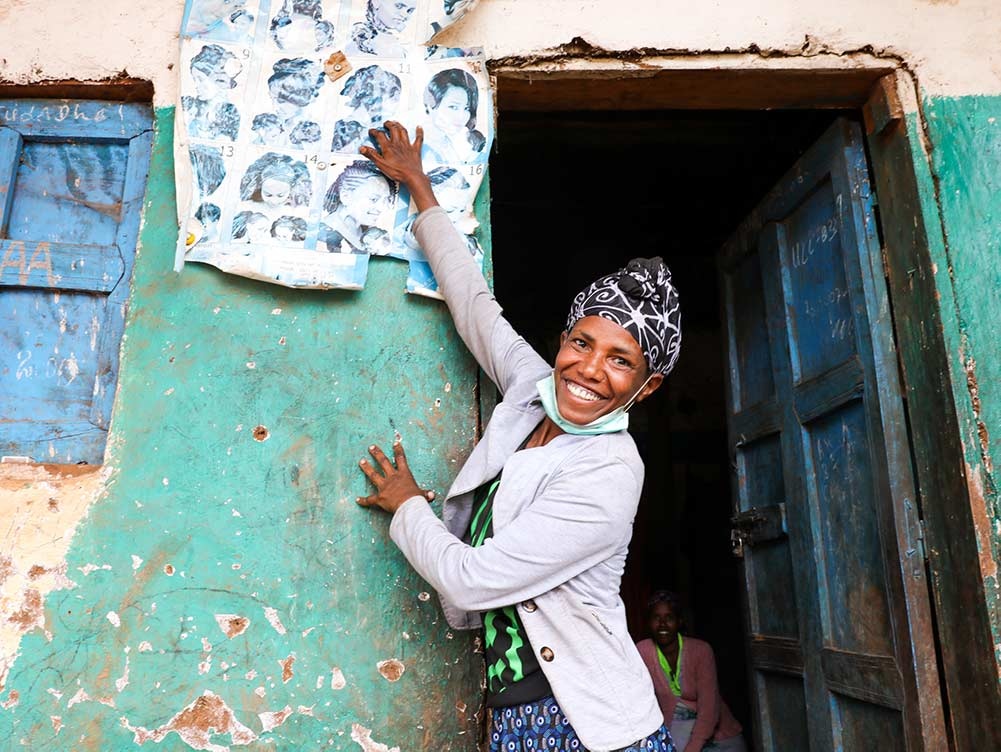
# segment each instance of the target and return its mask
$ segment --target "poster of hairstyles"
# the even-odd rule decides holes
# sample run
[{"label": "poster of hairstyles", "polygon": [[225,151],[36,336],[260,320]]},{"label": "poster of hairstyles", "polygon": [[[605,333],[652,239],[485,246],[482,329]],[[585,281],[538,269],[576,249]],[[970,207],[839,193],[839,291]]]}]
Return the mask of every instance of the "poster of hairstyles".
[{"label": "poster of hairstyles", "polygon": [[482,53],[477,49],[452,49],[429,44],[432,37],[471,9],[477,0],[187,0],[181,30],[180,103],[174,143],[180,229],[176,268],[189,261],[211,264],[226,272],[293,287],[362,289],[370,256],[386,256],[408,261],[407,292],[440,298],[430,267],[411,230],[417,214],[408,194],[359,153],[361,145],[375,145],[369,133],[389,119],[400,121],[414,137],[418,125],[424,130],[422,161],[442,207],[467,239],[471,254],[482,264],[483,253],[474,235],[473,204],[484,174],[493,136],[493,97]]}]

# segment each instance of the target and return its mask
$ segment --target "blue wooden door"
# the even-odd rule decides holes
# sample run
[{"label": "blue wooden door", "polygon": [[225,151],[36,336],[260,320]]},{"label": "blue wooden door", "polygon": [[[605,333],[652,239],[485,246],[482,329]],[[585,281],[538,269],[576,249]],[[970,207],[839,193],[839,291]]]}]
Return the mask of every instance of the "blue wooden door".
[{"label": "blue wooden door", "polygon": [[0,342],[5,356],[0,375],[0,454],[26,457],[38,462],[99,464],[102,460],[117,377],[118,357],[152,140],[152,111],[145,105],[86,101],[0,100]]},{"label": "blue wooden door", "polygon": [[838,120],[765,197],[721,251],[720,260],[727,337],[729,442],[735,473],[734,545],[743,565],[752,691],[757,719],[756,743],[759,750],[947,750],[937,671],[931,614],[905,416],[878,235],[861,131],[854,122]]}]

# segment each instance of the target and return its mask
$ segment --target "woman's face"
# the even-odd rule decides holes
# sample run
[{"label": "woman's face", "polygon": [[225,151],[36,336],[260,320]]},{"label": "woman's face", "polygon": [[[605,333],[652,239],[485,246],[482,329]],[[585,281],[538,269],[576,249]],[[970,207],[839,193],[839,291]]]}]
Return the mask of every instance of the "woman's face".
[{"label": "woman's face", "polygon": [[454,136],[465,128],[470,118],[469,99],[468,94],[465,89],[449,85],[443,94],[439,104],[431,111],[431,121],[434,126],[444,133]]},{"label": "woman's face", "polygon": [[439,203],[446,212],[450,215],[454,215],[463,214],[466,209],[467,190],[461,187],[461,179],[457,173],[451,178],[435,188],[434,193]]},{"label": "woman's face", "polygon": [[282,49],[310,49],[316,46],[316,23],[314,19],[300,14],[293,13],[288,18],[288,23],[278,27],[275,31],[275,37],[278,44]]},{"label": "woman's face", "polygon": [[267,240],[270,236],[270,221],[263,215],[249,217],[246,224],[246,231],[242,242],[248,243],[258,243]]},{"label": "woman's face", "polygon": [[369,225],[376,224],[388,205],[391,190],[385,180],[377,176],[373,176],[366,179],[356,186],[351,188],[345,188],[341,190],[341,200],[349,215],[353,216],[359,223]]},{"label": "woman's face", "polygon": [[192,79],[196,89],[202,98],[212,98],[236,87],[236,78],[242,70],[242,65],[235,57],[231,57],[221,65],[217,65],[210,68],[198,67],[192,69]]},{"label": "woman's face", "polygon": [[274,177],[269,177],[262,180],[260,193],[262,202],[271,207],[277,207],[286,204],[289,198],[291,191],[291,186],[286,180]]},{"label": "woman's face", "polygon": [[564,333],[554,367],[558,410],[564,418],[578,425],[585,425],[627,403],[639,391],[635,401],[641,401],[658,388],[664,377],[655,373],[644,386],[648,375],[646,363],[639,345],[629,332],[614,322],[597,316],[586,316],[577,322],[570,333]]},{"label": "woman's face", "polygon": [[662,648],[668,647],[677,642],[679,626],[679,619],[669,603],[660,602],[655,604],[650,613],[648,624],[654,642]]},{"label": "woman's face", "polygon": [[372,0],[373,11],[376,19],[390,30],[397,31],[403,30],[415,9],[416,3],[412,0]]}]

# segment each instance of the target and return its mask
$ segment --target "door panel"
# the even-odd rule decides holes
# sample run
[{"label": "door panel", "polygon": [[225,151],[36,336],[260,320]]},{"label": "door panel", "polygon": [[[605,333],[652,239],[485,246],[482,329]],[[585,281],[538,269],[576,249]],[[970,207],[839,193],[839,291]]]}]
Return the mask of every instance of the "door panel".
[{"label": "door panel", "polygon": [[925,571],[913,561],[917,522],[908,442],[873,208],[860,129],[843,118],[837,121],[765,198],[724,247],[720,256],[728,344],[728,421],[735,476],[735,549],[743,558],[752,678],[757,691],[758,744],[765,750],[862,750],[879,740],[880,749],[933,750],[946,748]]}]

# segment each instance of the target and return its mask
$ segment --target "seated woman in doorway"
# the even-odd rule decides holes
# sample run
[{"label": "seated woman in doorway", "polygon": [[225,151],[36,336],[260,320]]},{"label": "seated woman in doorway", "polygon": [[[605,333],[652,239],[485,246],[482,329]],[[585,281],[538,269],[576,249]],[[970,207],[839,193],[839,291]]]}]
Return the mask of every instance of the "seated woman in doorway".
[{"label": "seated woman in doorway", "polygon": [[648,623],[652,638],[638,642],[637,648],[652,677],[657,698],[663,711],[664,719],[680,752],[698,752],[705,750],[732,752],[745,752],[746,747],[741,733],[742,729],[719,694],[713,650],[707,642],[682,635],[682,615],[678,596],[668,591],[656,591],[648,601]]},{"label": "seated woman in doorway", "polygon": [[393,513],[389,534],[412,565],[439,593],[447,620],[455,628],[484,628],[488,684],[486,701],[492,712],[490,750],[506,750],[674,750],[646,668],[629,638],[619,587],[643,479],[643,464],[627,430],[629,406],[653,394],[675,363],[681,339],[678,299],[667,268],[660,259],[635,259],[625,269],[600,278],[574,298],[554,367],[543,360],[506,322],[463,238],[438,203],[421,165],[422,130],[412,144],[403,126],[389,121],[384,130],[370,131],[378,147],[362,150],[386,175],[406,186],[420,213],[412,229],[429,260],[461,337],[504,397],[445,498],[442,522],[426,502],[434,496],[415,483],[399,440],[394,445],[395,465],[376,445],[359,465],[376,490],[358,503]]}]

